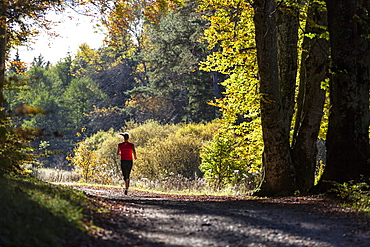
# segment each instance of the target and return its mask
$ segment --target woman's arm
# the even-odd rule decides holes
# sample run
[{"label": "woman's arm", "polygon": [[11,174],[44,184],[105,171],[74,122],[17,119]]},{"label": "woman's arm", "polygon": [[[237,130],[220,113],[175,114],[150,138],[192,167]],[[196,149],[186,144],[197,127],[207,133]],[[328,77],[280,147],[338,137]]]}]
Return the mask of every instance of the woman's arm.
[{"label": "woman's arm", "polygon": [[135,146],[133,146],[132,151],[134,159],[137,159],[136,153]]}]

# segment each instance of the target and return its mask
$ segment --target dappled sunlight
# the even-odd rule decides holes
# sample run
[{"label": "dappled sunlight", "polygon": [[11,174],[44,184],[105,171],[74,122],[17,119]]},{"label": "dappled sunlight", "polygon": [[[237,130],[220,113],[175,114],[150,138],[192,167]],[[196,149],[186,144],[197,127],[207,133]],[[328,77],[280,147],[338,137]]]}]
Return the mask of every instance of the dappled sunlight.
[{"label": "dappled sunlight", "polygon": [[[102,205],[109,210],[109,214],[118,224],[107,228],[116,235],[119,233],[125,235],[130,234],[134,244],[148,246],[156,244],[175,246],[250,246],[254,245],[263,246],[354,246],[365,246],[370,239],[370,234],[361,218],[355,211],[341,207],[321,197],[296,197],[262,198],[241,196],[181,195],[155,193],[133,190],[126,196],[120,188],[112,188],[93,186],[74,186],[97,199],[102,198]],[[128,228],[118,228],[124,225]]]}]

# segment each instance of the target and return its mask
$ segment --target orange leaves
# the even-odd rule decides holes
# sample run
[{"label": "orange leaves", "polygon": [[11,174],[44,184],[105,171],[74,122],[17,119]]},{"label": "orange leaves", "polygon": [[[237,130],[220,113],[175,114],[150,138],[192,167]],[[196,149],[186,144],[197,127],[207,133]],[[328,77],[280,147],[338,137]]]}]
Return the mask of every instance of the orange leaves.
[{"label": "orange leaves", "polygon": [[84,115],[88,116],[92,116],[103,117],[111,115],[118,112],[119,110],[118,106],[110,107],[99,108],[94,105],[93,104],[94,109],[87,114]]},{"label": "orange leaves", "polygon": [[11,67],[14,68],[16,73],[20,74],[25,75],[24,72],[26,71],[27,67],[26,63],[21,61],[11,61],[10,64],[11,62]]},{"label": "orange leaves", "polygon": [[46,114],[47,112],[42,109],[38,107],[31,107],[25,104],[21,106],[20,106],[15,109],[15,115],[18,116],[25,116],[41,114]]},{"label": "orange leaves", "polygon": [[158,18],[162,15],[168,13],[169,10],[174,10],[178,7],[180,6],[184,6],[184,4],[183,0],[157,0],[153,1],[148,1],[148,3],[151,2],[153,3],[147,5],[145,9],[144,14],[148,20],[152,23],[156,23],[158,22]]},{"label": "orange leaves", "polygon": [[105,24],[108,28],[111,38],[116,36],[124,32],[131,32],[131,34],[134,34],[135,30],[142,28],[143,22],[147,21],[151,23],[157,23],[159,17],[163,14],[167,13],[169,9],[174,9],[179,6],[183,6],[183,0],[120,0],[114,2],[114,6],[111,10],[108,17],[105,22]]}]

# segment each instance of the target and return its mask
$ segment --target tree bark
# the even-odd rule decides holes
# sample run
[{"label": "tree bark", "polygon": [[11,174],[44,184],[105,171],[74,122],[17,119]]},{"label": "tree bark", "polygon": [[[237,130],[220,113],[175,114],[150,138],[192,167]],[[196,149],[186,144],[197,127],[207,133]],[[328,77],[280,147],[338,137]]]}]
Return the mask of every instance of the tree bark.
[{"label": "tree bark", "polygon": [[289,142],[284,126],[284,121],[282,113],[282,106],[279,89],[278,73],[277,50],[276,19],[276,2],[273,0],[256,0],[254,3],[255,16],[254,16],[257,53],[257,59],[259,70],[260,81],[261,107],[261,117],[264,146],[263,162],[264,172],[264,178],[260,190],[257,194],[262,195],[275,195],[292,194],[296,189],[296,184],[293,165],[291,160]]},{"label": "tree bark", "polygon": [[308,17],[305,29],[305,34],[315,34],[314,38],[305,37],[302,46],[303,50],[300,74],[300,79],[299,92],[297,102],[297,111],[292,144],[292,155],[293,163],[295,167],[297,184],[301,192],[306,192],[314,186],[315,176],[315,172],[317,157],[317,145],[318,135],[320,128],[320,124],[323,114],[323,109],[325,98],[325,90],[321,89],[321,84],[327,77],[329,62],[329,41],[319,35],[326,33],[326,29],[320,27],[327,27],[327,14],[318,3],[311,1],[308,11]]},{"label": "tree bark", "polygon": [[[294,110],[295,90],[296,81],[298,65],[298,53],[297,46],[298,42],[299,10],[294,6],[286,6],[283,2],[276,11],[277,29],[278,64],[279,80],[279,84],[282,106],[282,115],[286,132],[289,133],[291,125]],[[289,139],[289,135],[285,136]]]},{"label": "tree bark", "polygon": [[369,177],[370,174],[368,161],[369,157],[369,97],[370,49],[368,36],[369,32],[368,12],[369,8],[367,0],[326,0],[328,15],[328,24],[330,37],[332,64],[332,74],[330,86],[330,93],[331,109],[327,137],[327,162],[325,170],[322,177],[322,181],[327,180],[342,182],[359,179],[361,174]]}]

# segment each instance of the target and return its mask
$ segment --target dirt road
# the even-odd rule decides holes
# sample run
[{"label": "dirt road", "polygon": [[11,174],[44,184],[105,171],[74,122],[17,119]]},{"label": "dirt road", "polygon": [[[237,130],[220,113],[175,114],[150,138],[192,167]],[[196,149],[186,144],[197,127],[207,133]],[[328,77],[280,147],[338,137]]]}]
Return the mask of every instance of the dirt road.
[{"label": "dirt road", "polygon": [[271,199],[249,199],[241,197],[193,196],[178,196],[146,193],[132,190],[126,197],[120,189],[110,189],[99,187],[77,187],[90,195],[103,198],[103,205],[110,211],[95,214],[93,221],[101,228],[95,231],[95,241],[88,246],[203,246],[232,247],[243,246],[321,246],[365,247],[370,246],[370,235],[368,223],[357,213],[352,210],[326,203],[324,199],[312,197],[290,197]]}]

